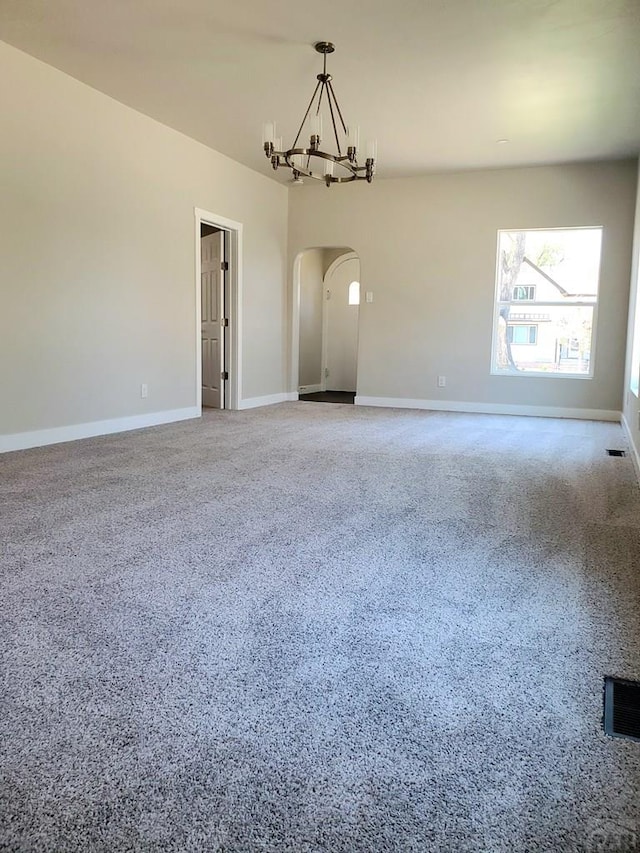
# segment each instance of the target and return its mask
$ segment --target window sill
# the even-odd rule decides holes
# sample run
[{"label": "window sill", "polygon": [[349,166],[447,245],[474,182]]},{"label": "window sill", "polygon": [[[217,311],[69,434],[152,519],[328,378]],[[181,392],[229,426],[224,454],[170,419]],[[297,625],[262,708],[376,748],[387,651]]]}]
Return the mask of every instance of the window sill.
[{"label": "window sill", "polygon": [[535,371],[513,371],[511,372],[492,369],[489,375],[512,378],[523,378],[528,377],[535,378],[560,379],[562,380],[567,379],[592,380],[594,377],[593,373],[586,374],[584,373],[574,373]]}]

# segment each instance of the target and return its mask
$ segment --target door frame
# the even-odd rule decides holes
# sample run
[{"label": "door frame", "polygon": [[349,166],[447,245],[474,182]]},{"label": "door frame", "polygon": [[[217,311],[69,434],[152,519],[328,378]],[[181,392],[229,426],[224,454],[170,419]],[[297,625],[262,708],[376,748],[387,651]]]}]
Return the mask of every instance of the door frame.
[{"label": "door frame", "polygon": [[224,232],[225,248],[225,255],[229,265],[226,292],[225,314],[228,321],[225,336],[225,358],[229,360],[226,366],[229,376],[224,395],[224,408],[235,410],[240,408],[242,381],[242,350],[241,346],[242,314],[242,290],[243,224],[199,208],[194,208],[195,224],[195,295],[196,309],[195,314],[196,406],[200,416],[202,412],[202,355],[201,332],[201,225],[206,224]]}]

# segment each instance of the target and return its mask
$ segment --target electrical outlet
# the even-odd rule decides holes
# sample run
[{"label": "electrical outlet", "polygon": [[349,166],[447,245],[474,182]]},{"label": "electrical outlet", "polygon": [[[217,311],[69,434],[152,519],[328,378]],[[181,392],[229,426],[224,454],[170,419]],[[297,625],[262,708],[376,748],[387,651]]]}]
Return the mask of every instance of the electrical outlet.
[{"label": "electrical outlet", "polygon": [[148,397],[148,386],[146,383],[142,383],[140,387],[140,395],[143,399]]},{"label": "electrical outlet", "polygon": [[446,377],[441,375],[437,377],[437,384],[439,388],[443,388],[446,387]]}]

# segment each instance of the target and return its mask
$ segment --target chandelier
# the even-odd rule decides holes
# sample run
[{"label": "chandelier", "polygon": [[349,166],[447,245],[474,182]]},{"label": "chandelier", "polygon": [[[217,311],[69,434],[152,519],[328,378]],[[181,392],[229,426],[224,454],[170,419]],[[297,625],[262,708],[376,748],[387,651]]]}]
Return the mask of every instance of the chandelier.
[{"label": "chandelier", "polygon": [[[270,160],[274,171],[283,166],[292,169],[294,183],[302,183],[302,176],[324,181],[328,188],[334,183],[343,183],[359,180],[372,181],[375,172],[377,145],[375,141],[367,143],[364,164],[358,165],[360,127],[345,124],[332,84],[332,76],[327,73],[327,55],[335,51],[333,43],[322,41],[315,44],[315,50],[323,56],[323,72],[317,75],[317,84],[292,146],[287,151],[283,150],[282,138],[277,138],[275,122],[266,122],[263,128],[263,146],[265,154]],[[336,154],[321,148],[323,138],[322,115],[323,98],[330,116]],[[297,145],[308,119],[309,148]]]}]

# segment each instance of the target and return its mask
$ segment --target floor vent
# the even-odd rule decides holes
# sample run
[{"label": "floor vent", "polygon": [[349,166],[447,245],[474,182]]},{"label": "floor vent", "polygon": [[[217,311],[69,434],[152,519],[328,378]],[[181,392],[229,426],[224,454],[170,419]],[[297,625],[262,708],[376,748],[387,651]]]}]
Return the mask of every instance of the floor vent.
[{"label": "floor vent", "polygon": [[604,729],[606,734],[640,741],[640,682],[629,681],[606,676],[604,692]]},{"label": "floor vent", "polygon": [[624,457],[626,456],[626,452],[625,450],[617,449],[607,449],[606,452],[609,456],[620,457]]}]

